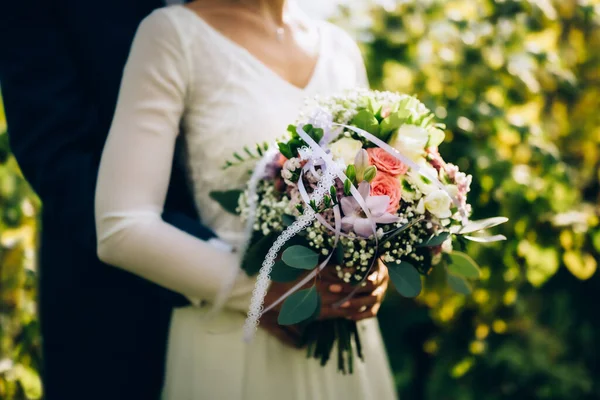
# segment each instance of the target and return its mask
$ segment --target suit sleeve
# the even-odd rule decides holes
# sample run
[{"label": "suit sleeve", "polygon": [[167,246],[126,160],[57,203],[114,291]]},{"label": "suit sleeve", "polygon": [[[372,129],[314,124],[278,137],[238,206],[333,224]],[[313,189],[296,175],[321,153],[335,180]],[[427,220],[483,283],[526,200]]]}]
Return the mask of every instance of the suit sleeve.
[{"label": "suit sleeve", "polygon": [[[189,68],[182,41],[166,10],[159,10],[145,19],[138,30],[124,74],[115,116],[103,153],[99,172],[96,201],[96,216],[98,239],[98,252],[101,259],[186,296],[212,302],[226,290],[230,296],[227,306],[245,311],[255,282],[241,273],[239,255],[218,248],[166,223],[161,217],[170,177],[175,143],[178,135],[180,120],[185,109],[189,77]],[[228,288],[235,281],[232,293]]]},{"label": "suit sleeve", "polygon": [[[0,83],[5,105],[11,148],[25,177],[43,201],[48,214],[55,220],[68,224],[77,224],[77,229],[70,229],[75,240],[82,241],[86,247],[93,249],[94,240],[93,202],[95,179],[97,170],[93,154],[94,138],[98,138],[96,111],[83,94],[78,70],[52,15],[51,2],[34,0],[30,1],[3,1],[0,5]],[[63,193],[63,197],[54,194]]]}]

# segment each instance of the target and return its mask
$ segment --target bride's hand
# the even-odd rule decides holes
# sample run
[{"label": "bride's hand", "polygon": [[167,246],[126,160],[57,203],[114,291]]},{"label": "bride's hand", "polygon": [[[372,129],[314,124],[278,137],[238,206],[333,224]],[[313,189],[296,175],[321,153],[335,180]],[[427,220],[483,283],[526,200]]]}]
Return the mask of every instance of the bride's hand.
[{"label": "bride's hand", "polygon": [[[389,280],[388,270],[382,262],[377,262],[367,278],[364,285],[359,288],[353,298],[344,303],[340,308],[334,306],[349,295],[357,287],[342,282],[333,269],[326,268],[321,272],[316,280],[316,286],[321,298],[322,309],[321,310],[320,319],[345,318],[357,321],[376,316],[386,291]],[[272,282],[265,298],[265,305],[271,304],[277,300],[298,282],[282,283]],[[273,309],[278,313],[281,308],[280,304]],[[311,281],[305,287],[311,287],[315,283]]]},{"label": "bride's hand", "polygon": [[357,287],[341,282],[335,271],[326,268],[320,275],[320,280],[317,286],[322,297],[323,306],[320,319],[341,318],[345,318],[357,321],[374,317],[376,316],[379,310],[387,289],[389,281],[389,276],[387,268],[381,261],[378,261],[365,281],[365,284],[359,288],[354,296],[339,307],[333,305],[348,296]]}]

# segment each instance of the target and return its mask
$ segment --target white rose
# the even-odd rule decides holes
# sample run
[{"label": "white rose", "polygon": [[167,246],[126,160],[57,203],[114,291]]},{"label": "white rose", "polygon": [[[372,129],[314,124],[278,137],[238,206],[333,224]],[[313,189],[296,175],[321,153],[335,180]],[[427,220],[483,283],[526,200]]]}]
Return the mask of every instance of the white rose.
[{"label": "white rose", "polygon": [[427,130],[421,127],[414,125],[407,124],[401,126],[394,134],[390,140],[389,144],[400,152],[414,161],[416,161],[424,155],[426,146],[429,140],[429,134]]},{"label": "white rose", "polygon": [[452,215],[450,207],[452,202],[451,199],[445,191],[437,190],[430,193],[425,197],[424,201],[425,209],[435,216],[439,218],[448,218]]},{"label": "white rose", "polygon": [[354,163],[354,160],[358,152],[362,147],[362,142],[354,139],[344,137],[330,145],[329,147],[331,151],[332,155],[335,160],[342,160],[346,166]]},{"label": "white rose", "polygon": [[438,190],[438,186],[434,182],[425,176],[434,178],[438,178],[438,171],[430,164],[423,158],[416,161],[420,168],[420,171],[424,172],[426,176],[414,170],[409,171],[408,175],[411,181],[417,189],[420,192],[424,195],[427,195],[436,190]]}]

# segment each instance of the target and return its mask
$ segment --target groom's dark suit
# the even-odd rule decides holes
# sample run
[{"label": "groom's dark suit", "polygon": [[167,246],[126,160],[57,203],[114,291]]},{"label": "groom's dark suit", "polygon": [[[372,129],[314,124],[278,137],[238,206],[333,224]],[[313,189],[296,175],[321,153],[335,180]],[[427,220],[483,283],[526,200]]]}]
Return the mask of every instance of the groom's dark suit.
[{"label": "groom's dark suit", "polygon": [[[136,29],[140,21],[154,9],[165,5],[162,0],[0,0],[0,84],[5,104],[11,146],[25,176],[43,201],[40,280],[40,308],[44,358],[43,373],[47,400],[135,399],[158,399],[162,383],[167,333],[172,306],[182,303],[183,298],[119,269],[103,264],[97,259],[93,204],[96,178],[100,155],[111,123],[122,73]],[[187,189],[182,168],[175,165],[163,218],[177,227],[204,239],[212,234],[200,225]]]}]

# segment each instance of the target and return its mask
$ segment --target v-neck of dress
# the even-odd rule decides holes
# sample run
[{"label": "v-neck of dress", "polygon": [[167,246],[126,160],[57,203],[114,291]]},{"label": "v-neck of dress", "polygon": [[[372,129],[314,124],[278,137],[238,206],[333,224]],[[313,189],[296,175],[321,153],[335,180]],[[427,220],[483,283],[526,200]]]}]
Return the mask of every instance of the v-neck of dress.
[{"label": "v-neck of dress", "polygon": [[239,52],[251,62],[260,68],[267,74],[273,76],[274,79],[293,90],[303,93],[309,92],[311,88],[315,85],[319,75],[324,56],[324,43],[325,39],[322,25],[318,24],[317,26],[319,37],[318,54],[309,79],[307,83],[304,87],[297,86],[286,79],[276,72],[253,54],[245,47],[225,35],[209,23],[200,15],[187,7],[183,5],[177,5],[193,15],[197,21],[205,27],[212,35],[235,51]]}]

